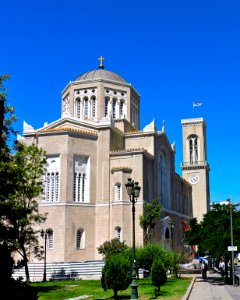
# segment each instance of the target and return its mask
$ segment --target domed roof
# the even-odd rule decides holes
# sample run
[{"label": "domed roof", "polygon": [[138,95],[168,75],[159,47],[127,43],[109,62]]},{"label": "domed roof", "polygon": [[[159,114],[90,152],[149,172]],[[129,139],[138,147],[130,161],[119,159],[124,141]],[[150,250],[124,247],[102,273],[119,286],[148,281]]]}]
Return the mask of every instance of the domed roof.
[{"label": "domed roof", "polygon": [[105,59],[101,56],[98,60],[100,61],[99,69],[90,71],[83,74],[79,76],[76,80],[76,81],[95,80],[105,80],[123,83],[126,83],[126,80],[117,74],[111,71],[105,70],[104,69],[103,60]]},{"label": "domed roof", "polygon": [[97,69],[99,70],[93,70],[85,73],[79,76],[76,80],[76,81],[91,80],[106,80],[118,82],[122,83],[126,83],[126,80],[117,74],[111,71],[106,70],[102,69]]}]

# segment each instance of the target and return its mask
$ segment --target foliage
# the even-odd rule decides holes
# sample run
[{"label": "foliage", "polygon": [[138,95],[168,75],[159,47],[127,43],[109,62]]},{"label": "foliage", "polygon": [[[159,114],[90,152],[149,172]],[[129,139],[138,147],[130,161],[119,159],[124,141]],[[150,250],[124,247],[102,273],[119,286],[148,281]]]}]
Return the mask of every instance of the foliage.
[{"label": "foliage", "polygon": [[[190,225],[190,230],[186,232],[186,241],[191,245],[197,245],[204,250],[210,254],[216,257],[224,256],[226,266],[229,259],[230,254],[228,251],[228,246],[231,245],[230,217],[230,205],[222,204],[214,204],[211,210],[204,215],[202,222],[198,223],[196,219],[191,220]],[[234,245],[240,248],[240,211],[237,211],[233,205],[232,208],[232,213]],[[226,276],[227,274],[227,266],[226,268]]]},{"label": "foliage", "polygon": [[2,110],[0,116],[0,152],[1,160],[4,160],[5,158],[9,158],[10,150],[10,148],[8,144],[10,138],[12,134],[16,136],[16,131],[14,130],[12,125],[17,119],[17,118],[14,113],[15,113],[15,109],[9,105],[7,100],[8,92],[6,87],[5,86],[5,81],[9,79],[9,75],[7,74],[4,74],[0,75],[0,101],[3,101],[3,108],[1,105]]},{"label": "foliage", "polygon": [[156,258],[157,259],[154,259],[151,270],[151,274],[152,284],[157,287],[158,293],[160,290],[160,286],[166,283],[167,281],[166,269],[165,268],[163,264],[160,259]]},{"label": "foliage", "polygon": [[155,199],[151,202],[153,203],[147,203],[145,200],[143,208],[144,214],[139,217],[140,219],[140,224],[141,228],[145,231],[145,239],[144,237],[145,243],[149,243],[151,240],[151,229],[154,228],[155,224],[154,220],[159,219],[160,219],[161,213],[161,206],[158,198]]},{"label": "foliage", "polygon": [[39,232],[34,230],[34,227],[42,223],[46,220],[46,215],[38,214],[38,204],[36,199],[42,192],[43,182],[42,184],[43,175],[45,171],[46,157],[44,150],[38,147],[34,144],[27,146],[20,143],[16,143],[16,152],[12,157],[9,168],[14,170],[15,178],[15,190],[11,193],[8,194],[8,198],[0,204],[0,208],[4,208],[5,215],[11,236],[13,249],[19,253],[22,258],[22,261],[25,268],[26,276],[27,280],[29,280],[29,276],[27,264],[28,260],[27,259],[30,249],[34,251],[36,255],[40,255],[40,251],[37,237]]},{"label": "foliage", "polygon": [[105,241],[102,245],[97,248],[98,252],[98,253],[102,254],[105,259],[112,254],[122,253],[124,251],[128,249],[128,247],[125,243],[125,241],[121,242],[118,238],[115,238],[109,241]]},{"label": "foliage", "polygon": [[130,272],[131,268],[131,260],[126,256],[122,253],[117,253],[119,254],[113,254],[107,257],[106,262],[103,268],[102,272],[101,283],[104,290],[112,289],[114,292],[114,299],[117,299],[118,295],[117,296],[118,291],[127,289],[127,288],[131,282],[131,276]]},{"label": "foliage", "polygon": [[149,243],[151,244],[147,244],[142,247],[138,247],[136,250],[136,260],[139,268],[142,268],[150,271],[153,263],[154,259],[158,259],[162,261],[166,269],[169,269],[171,261],[170,254],[171,256],[170,251],[167,250],[163,248],[160,244],[156,243]]},{"label": "foliage", "polygon": [[181,263],[185,263],[186,262],[185,255],[184,253],[179,253],[172,251],[170,254],[170,265],[171,271],[176,278],[180,277],[178,275],[178,274],[180,266]]}]

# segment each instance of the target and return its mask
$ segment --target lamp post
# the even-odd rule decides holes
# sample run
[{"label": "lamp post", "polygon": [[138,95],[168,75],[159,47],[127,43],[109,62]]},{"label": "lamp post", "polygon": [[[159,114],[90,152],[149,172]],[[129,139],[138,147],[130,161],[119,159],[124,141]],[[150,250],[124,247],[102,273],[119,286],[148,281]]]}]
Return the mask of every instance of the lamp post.
[{"label": "lamp post", "polygon": [[128,195],[132,204],[132,278],[131,289],[132,287],[131,295],[131,299],[138,299],[138,292],[137,273],[137,269],[135,253],[135,203],[137,202],[137,198],[139,197],[141,187],[138,184],[138,182],[134,182],[131,178],[129,178],[127,183],[125,184],[127,192]]},{"label": "lamp post", "polygon": [[44,267],[43,278],[43,282],[46,282],[46,244],[47,240],[48,230],[41,230],[41,237],[44,238]]},{"label": "lamp post", "polygon": [[173,250],[173,231],[175,224],[172,220],[169,220],[168,224],[170,228],[171,242],[171,250]]},{"label": "lamp post", "polygon": [[227,199],[230,210],[230,225],[231,241],[231,245],[232,249],[231,254],[231,262],[232,274],[233,282],[233,286],[235,286],[235,276],[234,259],[234,253],[233,246],[234,248],[233,237],[233,233],[232,216],[232,209],[233,205],[235,207],[239,205],[240,205],[240,203],[232,204],[230,200],[231,199]]}]

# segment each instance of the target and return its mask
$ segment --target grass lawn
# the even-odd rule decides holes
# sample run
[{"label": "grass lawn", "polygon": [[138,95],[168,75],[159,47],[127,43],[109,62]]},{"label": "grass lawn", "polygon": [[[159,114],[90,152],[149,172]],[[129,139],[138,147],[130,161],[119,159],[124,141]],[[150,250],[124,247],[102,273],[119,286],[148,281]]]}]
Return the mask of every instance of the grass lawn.
[{"label": "grass lawn", "polygon": [[[35,287],[38,291],[39,300],[62,300],[80,297],[82,297],[78,299],[84,299],[88,300],[97,299],[111,299],[113,295],[113,290],[104,291],[101,285],[100,280],[70,280],[66,281],[37,282],[30,284]],[[183,297],[187,290],[187,289],[191,282],[191,278],[182,277],[178,279],[174,278],[168,278],[167,283],[160,288],[160,293],[159,295],[155,288],[152,284],[151,279],[142,279],[138,280],[138,293],[139,299],[154,299],[175,300],[179,300]],[[125,291],[118,291],[119,299],[131,299],[131,288],[130,286]]]}]

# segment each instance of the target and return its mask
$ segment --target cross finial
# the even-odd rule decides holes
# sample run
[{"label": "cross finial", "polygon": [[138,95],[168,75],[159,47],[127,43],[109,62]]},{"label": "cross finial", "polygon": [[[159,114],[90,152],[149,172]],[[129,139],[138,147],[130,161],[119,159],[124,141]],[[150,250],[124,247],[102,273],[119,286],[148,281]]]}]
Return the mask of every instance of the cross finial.
[{"label": "cross finial", "polygon": [[100,62],[99,69],[104,69],[103,60],[106,59],[102,57],[102,54],[99,59],[98,57],[98,59]]}]

